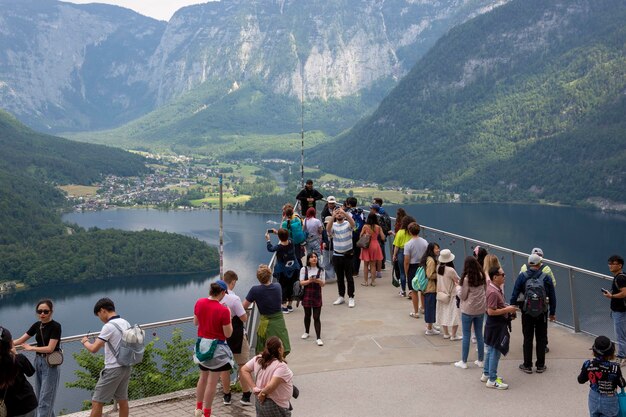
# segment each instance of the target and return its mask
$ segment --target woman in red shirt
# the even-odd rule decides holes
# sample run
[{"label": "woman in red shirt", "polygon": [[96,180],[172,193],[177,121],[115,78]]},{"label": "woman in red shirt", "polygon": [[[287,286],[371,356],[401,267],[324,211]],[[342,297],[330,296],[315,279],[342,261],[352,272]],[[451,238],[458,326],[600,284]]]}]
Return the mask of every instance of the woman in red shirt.
[{"label": "woman in red shirt", "polygon": [[220,303],[228,288],[224,281],[219,280],[211,284],[209,297],[199,299],[196,303],[194,310],[194,323],[198,328],[198,339],[194,356],[194,360],[201,370],[196,389],[196,403],[195,417],[209,417],[211,413],[211,407],[216,391],[217,383],[220,377],[220,372],[230,370],[233,364],[233,356],[226,342],[227,338],[231,336],[233,330],[231,322],[231,314],[228,308]]}]

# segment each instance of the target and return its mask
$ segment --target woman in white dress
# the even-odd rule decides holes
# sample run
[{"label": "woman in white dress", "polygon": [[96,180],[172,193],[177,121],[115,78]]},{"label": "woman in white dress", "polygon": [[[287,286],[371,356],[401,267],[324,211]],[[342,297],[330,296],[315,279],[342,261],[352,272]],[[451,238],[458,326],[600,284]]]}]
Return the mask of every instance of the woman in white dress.
[{"label": "woman in white dress", "polygon": [[459,309],[456,304],[456,287],[459,283],[459,277],[454,268],[453,261],[455,257],[453,253],[448,249],[442,249],[438,258],[437,279],[437,295],[436,318],[442,329],[444,338],[452,340],[462,340],[462,336],[456,334],[460,323],[460,316]]}]

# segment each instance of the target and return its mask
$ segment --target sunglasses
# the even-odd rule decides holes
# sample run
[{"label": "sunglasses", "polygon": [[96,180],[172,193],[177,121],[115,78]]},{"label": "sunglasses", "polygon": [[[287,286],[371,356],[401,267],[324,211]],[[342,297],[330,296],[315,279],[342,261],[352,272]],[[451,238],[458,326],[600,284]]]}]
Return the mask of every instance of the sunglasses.
[{"label": "sunglasses", "polygon": [[40,309],[36,310],[36,313],[40,315],[42,314],[46,314],[46,315],[50,313],[50,310],[47,310]]}]

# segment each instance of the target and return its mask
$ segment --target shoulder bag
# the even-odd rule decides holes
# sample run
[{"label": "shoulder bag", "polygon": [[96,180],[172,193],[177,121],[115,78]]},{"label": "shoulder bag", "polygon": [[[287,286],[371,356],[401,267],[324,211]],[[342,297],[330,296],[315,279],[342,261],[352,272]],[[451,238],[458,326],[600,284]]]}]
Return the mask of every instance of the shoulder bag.
[{"label": "shoulder bag", "polygon": [[[47,363],[50,367],[54,367],[58,366],[62,364],[64,360],[63,351],[60,349],[47,354],[45,354],[46,361]],[[45,343],[43,334],[42,329],[42,325],[40,325],[40,333],[42,338],[42,342],[44,342]]]},{"label": "shoulder bag", "polygon": [[[357,242],[357,247],[359,247],[365,249],[369,248],[370,243],[372,236],[371,234],[365,233],[360,236],[360,237]],[[372,234],[375,233],[373,229]]]}]

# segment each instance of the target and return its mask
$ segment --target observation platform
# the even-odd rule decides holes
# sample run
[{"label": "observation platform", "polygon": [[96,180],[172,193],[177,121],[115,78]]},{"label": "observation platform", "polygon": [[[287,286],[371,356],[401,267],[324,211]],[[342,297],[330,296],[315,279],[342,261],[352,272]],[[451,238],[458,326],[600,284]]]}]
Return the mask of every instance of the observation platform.
[{"label": "observation platform", "polygon": [[[294,381],[300,390],[300,398],[293,401],[293,415],[299,417],[372,417],[387,416],[404,417],[427,416],[450,417],[482,417],[495,414],[510,417],[524,417],[531,415],[579,417],[588,416],[587,402],[588,384],[579,385],[576,379],[583,361],[590,357],[593,337],[550,322],[548,331],[550,352],[546,356],[547,371],[542,374],[526,374],[517,369],[522,360],[521,319],[514,320],[509,355],[501,358],[498,372],[509,386],[508,390],[500,391],[486,388],[480,381],[482,371],[472,363],[477,359],[475,345],[471,344],[467,370],[457,368],[452,364],[461,357],[461,341],[450,341],[438,336],[425,336],[423,316],[417,319],[408,316],[413,307],[409,299],[398,296],[398,289],[392,286],[388,268],[375,287],[361,287],[362,276],[355,277],[356,308],[348,308],[347,303],[336,307],[332,303],[337,297],[337,283],[328,283],[323,289],[324,303],[321,314],[323,347],[316,346],[312,323],[310,339],[302,340],[304,312],[301,307],[285,317],[290,335],[292,351],[287,360],[294,373]],[[187,391],[131,402],[130,416],[135,417],[170,417],[193,416],[195,405],[194,390]],[[239,402],[241,394],[233,392],[232,405],[224,406],[219,388],[212,411],[214,416],[255,416],[254,407],[240,407]],[[89,416],[84,411],[71,416]],[[513,278],[509,277],[506,285],[513,285]],[[610,320],[607,304],[606,320]]]}]

